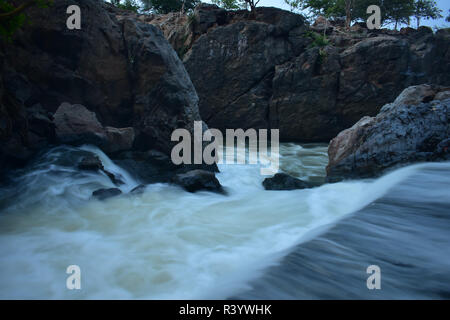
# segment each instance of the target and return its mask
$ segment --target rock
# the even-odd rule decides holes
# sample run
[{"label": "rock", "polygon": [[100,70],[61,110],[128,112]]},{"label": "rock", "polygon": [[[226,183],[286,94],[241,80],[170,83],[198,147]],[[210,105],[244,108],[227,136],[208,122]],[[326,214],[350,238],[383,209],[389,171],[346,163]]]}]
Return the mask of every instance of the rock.
[{"label": "rock", "polygon": [[123,128],[103,127],[96,117],[95,113],[90,111],[84,106],[75,104],[63,103],[55,112],[53,122],[56,128],[56,136],[61,143],[69,144],[73,145],[90,144],[96,145],[108,153],[113,153],[119,151],[132,149],[135,135],[133,127]]},{"label": "rock", "polygon": [[110,179],[116,186],[125,184],[125,182],[121,179],[112,173],[106,170],[102,170]]},{"label": "rock", "polygon": [[325,31],[325,34],[330,34],[333,30],[333,26],[331,22],[329,20],[322,16],[320,16],[317,18],[316,19],[311,27],[312,30],[321,34],[323,34]]},{"label": "rock", "polygon": [[70,104],[65,102],[60,105],[54,115],[54,123],[56,127],[56,137],[63,143],[79,145],[82,144],[102,145],[107,143],[107,138],[103,127],[97,119],[95,113],[90,111],[84,106],[77,104]]},{"label": "rock", "polygon": [[302,16],[278,9],[272,8],[257,8],[255,20],[239,17],[240,12],[229,18],[229,22],[216,25],[212,25],[201,20],[203,16],[207,16],[209,21],[216,21],[211,16],[222,11],[209,11],[207,15],[200,16],[198,23],[211,25],[193,44],[189,51],[185,55],[183,60],[199,95],[201,116],[207,122],[210,127],[224,130],[228,128],[269,128],[267,117],[271,92],[272,80],[276,65],[281,64],[293,58],[306,47],[310,40],[301,36],[306,27]]},{"label": "rock", "polygon": [[177,174],[172,178],[172,182],[181,186],[186,190],[190,192],[194,192],[203,190],[216,192],[223,193],[224,191],[220,183],[213,172],[202,170],[196,169],[198,170],[192,170],[185,173]]},{"label": "rock", "polygon": [[170,180],[179,168],[180,167],[174,165],[169,157],[163,153],[155,150],[150,150],[145,152],[131,151],[122,152],[116,155],[114,161],[116,164],[123,168],[136,179],[146,184],[161,182],[169,182]]},{"label": "rock", "polygon": [[99,189],[93,192],[92,195],[95,198],[99,200],[103,200],[120,195],[122,192],[120,189],[116,188],[110,188],[108,189]]},{"label": "rock", "polygon": [[331,182],[351,178],[365,178],[378,176],[383,173],[386,169],[420,161],[437,161],[450,159],[449,145],[450,121],[450,88],[430,85],[420,85],[406,88],[393,103],[384,106],[376,117],[364,117],[349,129],[343,131],[331,141],[328,149],[329,161],[327,168],[327,180]]},{"label": "rock", "polygon": [[84,157],[78,165],[78,168],[81,170],[97,171],[104,170],[103,164],[102,163],[98,156],[93,155]]},{"label": "rock", "polygon": [[104,148],[107,153],[112,153],[120,151],[128,150],[132,149],[135,137],[135,132],[132,127],[124,128],[104,127],[108,142],[104,147]]},{"label": "rock", "polygon": [[140,194],[144,193],[144,192],[146,188],[146,186],[142,184],[141,184],[137,186],[130,191],[130,194]]},{"label": "rock", "polygon": [[[86,27],[77,32],[66,28],[67,7],[74,3],[69,0],[59,0],[48,8],[28,8],[26,17],[34,23],[26,24],[15,36],[13,42],[0,44],[0,61],[9,71],[1,73],[2,83],[8,84],[0,98],[8,110],[21,110],[21,120],[15,115],[8,114],[7,123],[8,138],[2,140],[2,156],[14,153],[6,150],[8,145],[14,146],[16,156],[23,152],[23,158],[28,159],[36,151],[30,146],[29,137],[42,138],[27,127],[27,107],[40,104],[44,114],[56,114],[53,122],[58,124],[57,131],[58,143],[82,144],[91,143],[99,146],[110,154],[131,148],[141,151],[157,149],[168,155],[174,143],[170,138],[172,131],[178,128],[192,130],[193,120],[201,120],[198,109],[198,96],[181,61],[158,27],[148,24],[149,19],[117,9],[104,1],[86,0],[79,4]],[[51,140],[50,133],[44,133],[42,126],[38,131],[44,135],[44,139]]]},{"label": "rock", "polygon": [[122,180],[112,173],[104,169],[104,167],[100,159],[95,155],[91,155],[83,158],[78,165],[78,168],[81,170],[96,171],[100,171],[106,174],[112,182],[116,185],[121,185],[125,183]]},{"label": "rock", "polygon": [[310,184],[306,182],[296,178],[284,173],[276,173],[273,177],[269,178],[265,178],[262,184],[266,190],[289,190],[300,189],[311,188]]},{"label": "rock", "polygon": [[[434,34],[427,29],[397,31],[393,30],[368,30],[365,23],[356,24],[352,27],[359,32],[347,32],[338,22],[331,22],[326,46],[313,42],[306,32],[314,30],[315,26],[308,27],[300,15],[273,8],[257,8],[254,19],[250,18],[240,11],[228,12],[213,6],[201,6],[195,13],[196,22],[193,28],[183,30],[181,38],[190,39],[181,48],[176,42],[172,43],[177,51],[184,50],[183,60],[198,93],[200,114],[210,127],[221,129],[276,128],[280,129],[280,139],[286,141],[327,142],[364,116],[375,116],[383,105],[392,101],[407,87],[415,84],[430,83],[450,86],[450,34],[444,31]],[[316,27],[326,24],[324,18],[316,22]]]}]

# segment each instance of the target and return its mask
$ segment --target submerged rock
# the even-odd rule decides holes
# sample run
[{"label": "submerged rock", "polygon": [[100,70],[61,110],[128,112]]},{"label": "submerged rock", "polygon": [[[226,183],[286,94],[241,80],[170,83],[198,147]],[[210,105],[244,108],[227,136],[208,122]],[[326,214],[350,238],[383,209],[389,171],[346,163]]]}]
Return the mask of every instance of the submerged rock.
[{"label": "submerged rock", "polygon": [[122,192],[120,189],[116,188],[109,188],[107,189],[99,189],[93,192],[92,195],[95,198],[99,200],[104,200],[122,194]]},{"label": "submerged rock", "polygon": [[96,171],[103,170],[104,168],[102,163],[98,156],[94,155],[90,155],[83,158],[78,165],[79,170],[85,170]]},{"label": "submerged rock", "polygon": [[285,173],[276,173],[273,177],[264,179],[263,185],[266,190],[289,190],[300,189],[311,188],[312,186],[308,183],[299,179],[293,177]]},{"label": "submerged rock", "polygon": [[194,192],[203,190],[221,193],[225,193],[220,183],[213,172],[198,169],[196,170],[192,170],[185,173],[181,173],[176,175],[172,178],[172,182],[181,186],[186,190],[190,192]]},{"label": "submerged rock", "polygon": [[404,164],[422,161],[450,160],[450,88],[428,85],[411,86],[404,90],[393,103],[385,105],[376,117],[364,117],[350,128],[343,131],[331,141],[328,151],[329,157],[329,163],[327,167],[327,180],[331,182],[349,178],[364,178],[377,176],[387,169]]},{"label": "submerged rock", "polygon": [[140,194],[144,193],[145,189],[146,189],[146,185],[142,184],[139,185],[132,189],[129,193],[132,194]]},{"label": "submerged rock", "polygon": [[112,182],[116,185],[121,185],[125,183],[118,177],[112,173],[105,169],[101,161],[98,156],[94,155],[90,155],[83,158],[78,165],[78,168],[81,170],[96,171],[100,171],[106,174]]}]

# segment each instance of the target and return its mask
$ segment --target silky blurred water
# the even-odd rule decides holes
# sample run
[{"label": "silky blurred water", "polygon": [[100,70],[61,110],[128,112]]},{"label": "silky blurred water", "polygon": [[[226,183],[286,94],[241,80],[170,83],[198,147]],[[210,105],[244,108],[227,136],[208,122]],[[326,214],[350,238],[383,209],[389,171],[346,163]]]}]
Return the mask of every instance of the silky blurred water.
[{"label": "silky blurred water", "polygon": [[[305,241],[319,237],[337,223],[353,219],[351,214],[388,194],[393,187],[411,184],[410,180],[433,164],[413,166],[397,170],[379,179],[328,184],[312,189],[285,191],[265,191],[261,183],[265,177],[260,175],[259,167],[254,165],[221,165],[217,177],[227,192],[226,196],[208,192],[189,193],[174,185],[160,183],[148,185],[142,195],[127,194],[140,183],[115,164],[99,150],[93,147],[72,148],[62,146],[49,151],[24,170],[15,173],[14,184],[1,190],[0,203],[0,298],[21,299],[220,299],[232,297],[297,298],[359,296],[329,290],[326,279],[303,286],[290,278],[301,279],[307,276],[301,272],[308,268],[302,258],[296,258],[295,254]],[[312,145],[282,144],[280,148],[280,165],[282,170],[297,177],[317,183],[323,182],[327,162],[326,145]],[[100,173],[81,171],[76,168],[81,158],[90,152],[98,154],[107,170],[119,176],[126,183],[120,187],[124,194],[104,201],[92,199],[91,194],[96,188],[115,187],[107,176]],[[426,191],[412,187],[400,201],[397,208],[400,218],[408,220],[402,208],[418,196],[427,199],[430,192],[439,192],[439,200],[447,185],[433,179]],[[66,286],[66,268],[70,265],[80,265],[82,277],[82,290],[68,290]],[[339,252],[329,253],[310,249],[306,255],[311,259],[326,257],[339,258]],[[303,265],[298,274],[282,269],[290,263],[290,258],[297,265]],[[448,177],[449,164],[442,164],[435,177]],[[432,233],[447,238],[441,231],[446,224],[432,225]],[[383,236],[399,223],[395,219],[392,226],[388,222]],[[355,224],[362,228],[362,239],[371,226]],[[407,228],[423,228],[421,221]],[[345,230],[338,238],[352,232],[351,228]],[[350,283],[349,292],[353,292],[351,288],[361,284]],[[431,197],[431,207],[438,200]],[[355,241],[363,241],[356,235]],[[387,249],[396,245],[389,243]]]}]

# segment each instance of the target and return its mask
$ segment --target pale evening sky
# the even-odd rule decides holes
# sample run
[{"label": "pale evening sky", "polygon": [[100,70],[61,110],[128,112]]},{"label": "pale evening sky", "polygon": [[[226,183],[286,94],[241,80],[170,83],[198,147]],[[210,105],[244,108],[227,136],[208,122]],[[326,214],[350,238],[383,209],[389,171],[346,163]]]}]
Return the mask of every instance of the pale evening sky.
[{"label": "pale evening sky", "polygon": [[[437,5],[442,11],[443,18],[435,20],[421,20],[421,25],[425,25],[433,27],[435,26],[440,27],[450,27],[450,23],[446,22],[445,18],[448,14],[450,7],[450,0],[437,0]],[[281,8],[286,10],[290,10],[290,6],[286,4],[284,0],[260,0],[258,6],[272,7],[276,7]],[[416,22],[413,17],[411,21],[411,26],[414,27],[416,26]],[[201,0],[204,2],[211,3],[211,0]]]}]

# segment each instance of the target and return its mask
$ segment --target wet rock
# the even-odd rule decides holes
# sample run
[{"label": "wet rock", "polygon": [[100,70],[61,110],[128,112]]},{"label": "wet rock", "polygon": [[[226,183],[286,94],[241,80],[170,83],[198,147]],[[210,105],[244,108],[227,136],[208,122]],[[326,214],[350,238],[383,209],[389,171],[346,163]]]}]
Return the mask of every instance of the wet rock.
[{"label": "wet rock", "polygon": [[132,149],[135,137],[135,132],[132,127],[122,128],[104,127],[108,142],[103,148],[107,153],[113,153],[119,151],[128,150]]},{"label": "wet rock", "polygon": [[376,117],[364,117],[353,126],[343,131],[331,141],[328,149],[329,161],[327,168],[327,181],[335,181],[351,178],[365,178],[378,176],[383,173],[386,169],[420,161],[440,161],[450,159],[449,145],[450,125],[450,88],[430,85],[411,86],[404,90],[393,103],[385,105]]},{"label": "wet rock", "polygon": [[81,170],[96,171],[100,171],[107,175],[112,182],[116,185],[122,185],[125,183],[120,178],[105,169],[101,161],[98,156],[94,155],[90,155],[83,158],[78,165],[78,168]]},{"label": "wet rock", "polygon": [[85,144],[102,145],[106,144],[107,138],[103,127],[96,117],[95,113],[90,111],[85,107],[79,104],[72,104],[64,102],[58,108],[54,115],[54,123],[56,127],[56,137],[63,143],[78,145],[85,143]]},{"label": "wet rock", "polygon": [[185,173],[177,174],[172,178],[172,182],[179,185],[189,192],[194,192],[203,190],[216,192],[219,193],[225,193],[220,183],[213,172],[202,170],[193,170]]},{"label": "wet rock", "polygon": [[82,105],[76,104],[62,103],[55,113],[53,122],[56,128],[56,136],[60,142],[73,145],[90,144],[96,145],[106,152],[111,153],[132,149],[135,136],[133,127],[123,128],[103,127],[97,118],[95,113],[90,111]]},{"label": "wet rock", "polygon": [[95,171],[104,170],[103,164],[102,163],[98,156],[94,155],[90,155],[83,158],[78,165],[79,170],[86,170]]},{"label": "wet rock", "polygon": [[[450,86],[450,34],[444,30],[433,34],[429,28],[420,28],[416,31],[406,29],[401,32],[393,30],[368,30],[365,23],[355,24],[352,28],[358,32],[347,32],[338,20],[329,24],[322,17],[313,26],[307,26],[300,15],[273,8],[257,8],[254,18],[246,17],[241,11],[231,12],[212,6],[203,6],[196,9],[196,27],[183,30],[179,38],[171,34],[171,38],[190,39],[180,47],[179,41],[171,41],[175,49],[184,51],[183,60],[198,93],[200,113],[209,126],[223,130],[230,128],[279,128],[280,139],[286,141],[313,141],[327,142],[364,116],[375,116],[383,105],[392,101],[407,87],[415,84],[430,83]],[[313,40],[307,33],[315,30],[321,35],[326,31],[328,44]],[[165,33],[170,34],[170,26],[164,26]]]},{"label": "wet rock", "polygon": [[99,200],[103,200],[120,195],[122,192],[120,189],[116,188],[110,188],[108,189],[99,189],[93,192],[92,195],[95,198]]},{"label": "wet rock", "polygon": [[146,185],[141,184],[137,186],[130,191],[130,194],[140,194],[144,193],[145,189],[146,189]]},{"label": "wet rock", "polygon": [[175,173],[179,168],[172,163],[170,158],[164,153],[154,150],[150,150],[148,151],[128,151],[119,153],[115,155],[114,162],[118,165],[123,168],[136,179],[146,184],[161,182],[169,182]]},{"label": "wet rock", "polygon": [[273,177],[269,178],[265,178],[262,184],[266,190],[289,190],[300,189],[311,188],[311,185],[308,183],[299,179],[293,177],[285,173],[276,173]]}]

